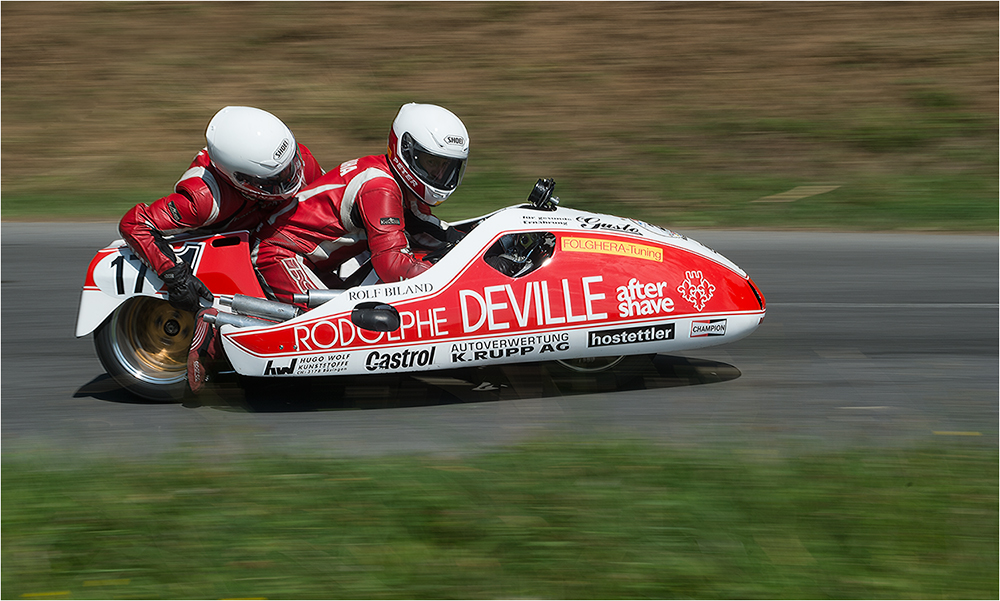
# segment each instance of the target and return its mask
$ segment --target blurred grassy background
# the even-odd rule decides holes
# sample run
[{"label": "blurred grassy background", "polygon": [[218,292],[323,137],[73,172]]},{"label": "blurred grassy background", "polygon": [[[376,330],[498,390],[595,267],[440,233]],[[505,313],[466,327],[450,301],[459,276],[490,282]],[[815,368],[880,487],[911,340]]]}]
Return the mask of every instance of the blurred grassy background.
[{"label": "blurred grassy background", "polygon": [[977,599],[997,597],[997,449],[956,443],[929,450],[872,449],[821,453],[798,449],[673,449],[624,441],[563,441],[524,446],[470,458],[389,458],[342,460],[272,457],[235,463],[214,455],[151,464],[89,461],[82,458],[4,457],[2,597],[45,598],[518,599],[802,599]]},{"label": "blurred grassy background", "polygon": [[383,152],[386,134],[399,104],[410,101],[441,103],[462,117],[471,132],[472,154],[466,182],[439,212],[445,218],[469,217],[522,200],[537,177],[554,176],[565,204],[635,217],[674,227],[767,227],[995,231],[998,224],[998,7],[996,3],[269,3],[2,3],[2,219],[117,219],[129,206],[166,194],[204,142],[204,127],[224,104],[246,104],[264,108],[284,119],[327,169],[356,156]]}]

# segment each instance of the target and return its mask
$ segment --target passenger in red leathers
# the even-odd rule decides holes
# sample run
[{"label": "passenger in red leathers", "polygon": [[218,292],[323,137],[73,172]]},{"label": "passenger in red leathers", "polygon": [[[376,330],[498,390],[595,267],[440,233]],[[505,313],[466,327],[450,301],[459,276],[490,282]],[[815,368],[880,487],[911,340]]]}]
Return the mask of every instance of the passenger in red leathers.
[{"label": "passenger in red leathers", "polygon": [[167,238],[180,233],[208,234],[223,231],[254,230],[272,213],[286,204],[305,185],[319,178],[324,173],[307,147],[296,143],[294,136],[284,123],[266,111],[249,107],[229,106],[219,111],[209,123],[206,133],[207,146],[200,151],[174,188],[174,192],[150,204],[137,204],[120,220],[119,229],[126,243],[165,283],[169,302],[177,308],[198,314],[197,329],[189,362],[189,384],[196,393],[204,379],[204,367],[199,360],[199,351],[214,355],[214,333],[201,318],[204,312],[215,310],[203,308],[202,299],[211,303],[214,296],[192,272],[192,268],[173,252]]},{"label": "passenger in red leathers", "polygon": [[[203,286],[171,249],[164,237],[182,233],[209,233],[238,230],[254,230],[275,210],[307,184],[319,178],[324,173],[306,146],[296,143],[293,135],[284,124],[270,113],[250,107],[226,107],[214,116],[206,131],[207,147],[200,151],[174,188],[174,192],[150,204],[138,204],[124,215],[118,228],[129,247],[167,283],[170,301],[182,309],[194,312],[200,307],[198,296],[186,290],[176,291],[178,285],[190,282],[199,291]],[[202,298],[211,301],[210,293]]]},{"label": "passenger in red leathers", "polygon": [[410,247],[410,239],[424,248],[437,248],[460,240],[463,235],[432,215],[431,208],[446,200],[461,182],[468,156],[469,142],[467,130],[459,118],[440,106],[410,103],[401,108],[390,130],[387,154],[364,157],[345,162],[301,191],[293,204],[276,212],[258,232],[259,241],[253,254],[254,264],[275,298],[285,302],[292,302],[292,295],[314,289],[348,287],[338,276],[338,268],[347,260],[368,249],[376,275],[384,282],[393,282],[414,277],[430,267],[431,263],[415,258]]}]

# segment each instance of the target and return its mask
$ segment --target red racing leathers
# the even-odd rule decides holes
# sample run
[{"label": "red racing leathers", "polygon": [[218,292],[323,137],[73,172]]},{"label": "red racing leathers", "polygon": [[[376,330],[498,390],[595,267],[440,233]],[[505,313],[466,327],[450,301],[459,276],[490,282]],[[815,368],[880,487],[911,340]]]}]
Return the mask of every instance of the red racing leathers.
[{"label": "red racing leathers", "polygon": [[[212,166],[206,149],[201,149],[189,168],[175,185],[173,193],[147,205],[140,203],[127,212],[120,222],[119,231],[130,248],[151,268],[160,276],[180,261],[163,237],[193,230],[206,233],[240,230],[254,230],[273,212],[292,201],[278,201],[267,203],[245,196]],[[306,185],[317,179],[324,174],[317,161],[304,145],[299,144]]]},{"label": "red racing leathers", "polygon": [[432,265],[416,258],[411,251],[407,237],[407,231],[428,247],[447,240],[447,224],[432,215],[429,207],[411,195],[405,195],[394,177],[385,155],[374,155],[348,161],[305,188],[296,196],[296,202],[278,211],[261,227],[253,257],[256,268],[278,301],[291,302],[293,294],[313,289],[343,286],[336,273],[341,264],[367,249],[371,254],[372,267],[383,282],[394,282],[414,277]]}]

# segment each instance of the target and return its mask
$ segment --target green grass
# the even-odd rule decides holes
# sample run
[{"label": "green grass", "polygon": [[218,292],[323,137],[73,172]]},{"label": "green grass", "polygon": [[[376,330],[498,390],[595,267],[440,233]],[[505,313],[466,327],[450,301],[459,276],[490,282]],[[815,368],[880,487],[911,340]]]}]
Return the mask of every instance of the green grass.
[{"label": "green grass", "polygon": [[[688,174],[662,174],[643,183],[623,177],[631,186],[660,197],[659,201],[625,196],[610,202],[583,178],[558,177],[556,193],[564,206],[637,218],[670,227],[779,229],[786,228],[820,228],[856,231],[897,230],[920,231],[995,231],[998,221],[997,180],[960,174],[936,176],[916,174],[892,178],[872,177],[851,182],[820,182],[793,178],[693,172]],[[70,195],[50,192],[2,196],[3,218],[10,220],[93,220],[116,221],[138,201],[150,202],[158,196],[158,192],[86,191]],[[512,175],[511,168],[498,168],[496,172],[471,174],[453,199],[435,212],[446,220],[471,218],[524,200],[536,180]],[[837,186],[832,191],[786,203],[757,201],[802,186],[819,185]],[[552,170],[538,169],[538,177],[551,175]],[[629,186],[616,186],[616,196]],[[607,175],[608,182],[615,181],[616,175]],[[607,189],[603,183],[597,189]]]},{"label": "green grass", "polygon": [[534,444],[467,459],[387,458],[350,460],[291,457],[232,460],[200,457],[146,463],[5,457],[3,464],[3,598],[838,598],[992,598],[998,594],[997,450],[958,445],[927,450],[856,450],[815,454],[757,454],[734,450],[670,450],[634,442],[574,443]]},{"label": "green grass", "polygon": [[[564,205],[639,218],[671,227],[997,232],[998,226],[997,5],[989,3],[690,4],[674,3],[281,3],[62,3],[4,4],[2,94],[3,181],[1,219],[118,219],[129,206],[166,195],[204,141],[204,128],[213,113],[226,104],[261,106],[282,118],[328,170],[350,158],[383,152],[387,130],[400,104],[410,101],[441,103],[459,114],[469,128],[472,150],[465,183],[439,211],[446,220],[472,217],[522,200],[538,177],[555,177]],[[755,202],[803,186],[838,186],[835,190],[782,203]],[[398,37],[400,24],[426,35]]]}]

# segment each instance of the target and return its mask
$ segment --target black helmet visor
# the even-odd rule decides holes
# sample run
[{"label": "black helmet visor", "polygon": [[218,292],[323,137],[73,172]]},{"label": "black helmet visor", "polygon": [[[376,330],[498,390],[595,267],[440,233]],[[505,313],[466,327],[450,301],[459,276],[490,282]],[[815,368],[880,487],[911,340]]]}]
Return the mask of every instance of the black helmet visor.
[{"label": "black helmet visor", "polygon": [[404,133],[401,142],[401,150],[404,160],[420,179],[430,186],[443,190],[452,190],[456,188],[461,180],[466,161],[461,159],[437,155],[427,150],[412,138],[409,133]]},{"label": "black helmet visor", "polygon": [[286,168],[271,177],[263,178],[235,171],[234,175],[238,182],[268,195],[277,196],[286,196],[296,193],[303,182],[303,162],[298,151],[293,159]]}]

